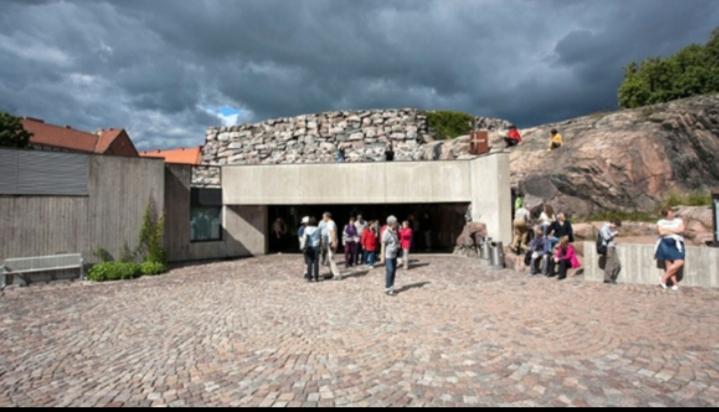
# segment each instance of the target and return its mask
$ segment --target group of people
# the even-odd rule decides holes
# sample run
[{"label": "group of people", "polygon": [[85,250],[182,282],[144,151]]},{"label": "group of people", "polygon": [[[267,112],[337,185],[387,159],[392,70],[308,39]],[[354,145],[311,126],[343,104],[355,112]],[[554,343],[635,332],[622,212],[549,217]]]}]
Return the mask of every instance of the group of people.
[{"label": "group of people", "polygon": [[[531,276],[541,273],[547,276],[557,275],[558,280],[566,279],[568,273],[574,276],[581,265],[573,245],[574,235],[571,223],[562,212],[555,214],[552,207],[546,204],[536,222],[532,219],[529,210],[524,207],[522,196],[518,196],[515,205],[515,216],[513,224],[514,233],[511,247],[516,254],[524,254],[524,264],[529,266]],[[666,208],[661,211],[662,217],[657,223],[658,239],[656,243],[654,257],[665,272],[659,279],[659,286],[665,289],[678,290],[678,276],[684,264],[686,247],[683,235],[685,228],[683,220],[677,216],[675,208]],[[597,234],[596,243],[596,251],[599,256],[599,266],[604,272],[604,283],[615,284],[622,267],[617,251],[616,239],[622,224],[621,220],[615,219],[603,224]]]},{"label": "group of people", "polygon": [[535,223],[528,209],[524,207],[523,200],[521,196],[516,199],[515,219],[513,223],[514,233],[511,247],[515,253],[520,254],[524,253],[524,259],[525,265],[529,266],[531,275],[543,274],[548,277],[557,276],[558,280],[565,279],[568,274],[575,275],[580,263],[573,245],[574,235],[571,223],[566,217],[564,213],[555,213],[551,205],[545,205],[544,209]]},{"label": "group of people", "polygon": [[[521,142],[522,138],[516,126],[514,125],[510,125],[507,134],[504,138],[505,143],[507,148],[518,145]],[[548,150],[549,151],[559,148],[563,145],[563,140],[561,134],[555,129],[550,130],[550,138]]]},{"label": "group of people", "polygon": [[409,270],[409,258],[414,234],[409,221],[405,219],[400,228],[396,216],[389,216],[386,220],[386,224],[380,227],[380,220],[365,221],[361,214],[350,216],[349,220],[344,226],[340,235],[330,212],[325,212],[320,222],[310,216],[305,216],[297,233],[306,268],[304,278],[309,282],[319,282],[320,264],[329,267],[332,279],[339,280],[343,278],[335,261],[340,239],[344,250],[345,268],[364,265],[372,269],[375,265],[379,251],[380,263],[386,264],[385,293],[389,295],[395,295],[394,282],[398,265],[403,264],[405,270]]}]

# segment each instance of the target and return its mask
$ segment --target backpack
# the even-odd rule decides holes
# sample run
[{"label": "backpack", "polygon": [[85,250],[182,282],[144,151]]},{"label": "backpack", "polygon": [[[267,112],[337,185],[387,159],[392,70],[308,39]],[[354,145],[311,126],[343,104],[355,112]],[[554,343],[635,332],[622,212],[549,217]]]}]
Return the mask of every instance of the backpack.
[{"label": "backpack", "polygon": [[600,230],[597,234],[596,243],[596,251],[598,255],[602,256],[606,256],[607,252],[607,246],[601,233],[601,231]]}]

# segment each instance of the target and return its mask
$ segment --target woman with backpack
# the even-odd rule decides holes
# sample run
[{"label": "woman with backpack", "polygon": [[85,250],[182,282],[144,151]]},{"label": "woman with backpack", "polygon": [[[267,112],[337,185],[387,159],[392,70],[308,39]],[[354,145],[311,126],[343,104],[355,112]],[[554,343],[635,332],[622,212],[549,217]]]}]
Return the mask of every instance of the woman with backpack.
[{"label": "woman with backpack", "polygon": [[317,221],[315,217],[310,217],[303,233],[304,239],[302,245],[304,248],[303,253],[307,269],[307,275],[306,280],[309,282],[319,282],[319,268],[320,246],[321,232],[317,226]]}]

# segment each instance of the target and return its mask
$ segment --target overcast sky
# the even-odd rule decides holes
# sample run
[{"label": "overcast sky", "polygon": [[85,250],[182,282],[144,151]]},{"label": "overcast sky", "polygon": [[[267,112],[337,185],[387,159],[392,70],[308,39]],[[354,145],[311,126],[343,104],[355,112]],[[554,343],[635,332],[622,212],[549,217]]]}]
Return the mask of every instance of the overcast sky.
[{"label": "overcast sky", "polygon": [[139,149],[202,145],[206,127],[323,111],[399,107],[460,110],[479,115],[502,117],[525,127],[616,107],[617,88],[627,62],[645,57],[668,55],[691,43],[705,43],[714,27],[719,25],[719,0],[496,0],[283,0],[158,0],[76,1],[0,0],[0,110],[88,130],[109,127],[126,127]]}]

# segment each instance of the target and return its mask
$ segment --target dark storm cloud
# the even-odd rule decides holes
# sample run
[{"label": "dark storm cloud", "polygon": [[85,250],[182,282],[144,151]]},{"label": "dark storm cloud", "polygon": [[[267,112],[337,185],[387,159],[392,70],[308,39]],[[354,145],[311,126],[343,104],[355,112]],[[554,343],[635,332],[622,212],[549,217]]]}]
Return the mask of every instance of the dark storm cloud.
[{"label": "dark storm cloud", "polygon": [[215,111],[221,106],[239,108],[241,122],[329,110],[394,107],[445,108],[506,118],[525,126],[615,107],[617,87],[627,62],[649,56],[669,54],[692,42],[704,42],[719,19],[719,9],[713,0],[506,1],[420,0],[392,1],[305,0],[217,1],[12,1],[3,1],[0,16],[0,109],[87,129],[126,126],[140,148],[201,144],[205,127],[222,123]]}]

